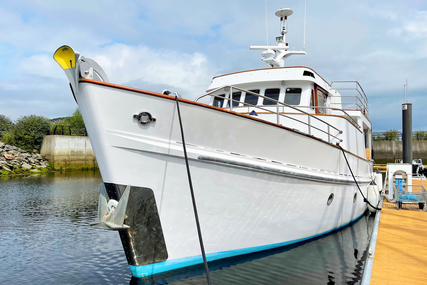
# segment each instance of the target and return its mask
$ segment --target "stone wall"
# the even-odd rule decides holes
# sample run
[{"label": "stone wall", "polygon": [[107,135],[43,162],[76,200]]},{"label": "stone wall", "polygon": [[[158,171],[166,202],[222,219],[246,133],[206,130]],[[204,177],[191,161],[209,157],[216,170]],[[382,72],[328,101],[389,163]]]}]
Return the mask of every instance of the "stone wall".
[{"label": "stone wall", "polygon": [[[374,141],[373,145],[375,160],[376,163],[381,163],[394,162],[396,158],[398,159],[402,159],[402,141]],[[412,141],[412,155],[413,159],[423,159],[423,164],[427,164],[427,141]]]},{"label": "stone wall", "polygon": [[76,170],[81,169],[93,169],[97,168],[97,163],[95,157],[89,138],[84,136],[72,136],[54,135],[44,136],[42,147],[40,153],[47,158],[53,168],[57,170],[64,169]]}]

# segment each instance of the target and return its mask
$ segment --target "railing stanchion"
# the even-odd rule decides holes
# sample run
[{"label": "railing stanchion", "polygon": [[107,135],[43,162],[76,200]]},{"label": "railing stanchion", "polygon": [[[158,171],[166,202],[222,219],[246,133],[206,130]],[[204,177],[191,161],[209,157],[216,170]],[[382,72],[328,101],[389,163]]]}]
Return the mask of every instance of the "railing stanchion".
[{"label": "railing stanchion", "polygon": [[276,107],[277,120],[277,124],[280,124],[280,114],[279,105],[277,102]]},{"label": "railing stanchion", "polygon": [[232,107],[233,103],[232,98],[233,94],[232,96],[233,91],[232,93],[233,88],[234,87],[230,86],[230,92],[229,97],[230,101],[229,99],[230,105],[230,109],[232,112],[233,109],[233,105]]},{"label": "railing stanchion", "polygon": [[330,144],[330,126],[328,123],[327,127],[328,125],[328,141]]},{"label": "railing stanchion", "polygon": [[311,135],[311,115],[308,115],[308,134]]}]

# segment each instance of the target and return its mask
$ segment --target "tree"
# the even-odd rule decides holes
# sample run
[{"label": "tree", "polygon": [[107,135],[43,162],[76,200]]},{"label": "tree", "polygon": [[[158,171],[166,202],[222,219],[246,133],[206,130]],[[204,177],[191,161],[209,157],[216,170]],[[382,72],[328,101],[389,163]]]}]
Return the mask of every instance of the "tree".
[{"label": "tree", "polygon": [[384,134],[385,140],[388,141],[397,141],[399,137],[398,136],[398,131],[393,129],[391,130],[387,130]]},{"label": "tree", "polygon": [[69,120],[69,123],[73,130],[77,135],[84,134],[85,134],[85,125],[81,114],[78,108],[77,108]]},{"label": "tree", "polygon": [[0,114],[0,140],[2,140],[5,133],[6,133],[12,129],[13,128],[13,124],[9,117],[7,117],[4,115]]},{"label": "tree", "polygon": [[40,150],[43,141],[43,137],[49,134],[51,124],[50,120],[44,117],[40,116],[32,115],[21,117],[16,121],[13,129],[13,133],[15,145],[23,149],[28,151],[32,151],[33,149]]},{"label": "tree", "polygon": [[418,141],[421,140],[426,140],[427,138],[427,133],[424,131],[416,131],[414,135],[414,139]]},{"label": "tree", "polygon": [[78,108],[77,108],[71,117],[63,117],[53,123],[51,127],[51,134],[70,135],[86,135],[86,130],[83,119],[80,112]]}]

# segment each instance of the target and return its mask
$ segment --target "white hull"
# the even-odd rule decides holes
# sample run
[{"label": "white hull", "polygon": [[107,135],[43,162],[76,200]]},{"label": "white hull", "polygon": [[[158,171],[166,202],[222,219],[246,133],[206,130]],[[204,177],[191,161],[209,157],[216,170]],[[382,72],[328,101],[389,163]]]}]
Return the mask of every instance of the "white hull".
[{"label": "white hull", "polygon": [[[208,260],[212,260],[289,244],[317,236],[341,227],[358,218],[366,210],[366,205],[357,189],[340,149],[324,141],[272,124],[208,106],[181,100],[180,105],[194,189],[205,248]],[[152,265],[130,266],[134,276],[140,277],[202,262],[183,153],[175,100],[171,97],[129,90],[87,81],[80,82],[76,98],[86,125],[104,183],[145,187],[153,189],[168,254],[168,260]],[[365,197],[371,176],[372,162],[347,152],[347,157]],[[147,125],[141,125],[132,116],[143,111],[149,112],[158,120]],[[331,193],[335,194],[333,202],[328,207],[327,202]],[[356,192],[357,200],[353,201]]]}]

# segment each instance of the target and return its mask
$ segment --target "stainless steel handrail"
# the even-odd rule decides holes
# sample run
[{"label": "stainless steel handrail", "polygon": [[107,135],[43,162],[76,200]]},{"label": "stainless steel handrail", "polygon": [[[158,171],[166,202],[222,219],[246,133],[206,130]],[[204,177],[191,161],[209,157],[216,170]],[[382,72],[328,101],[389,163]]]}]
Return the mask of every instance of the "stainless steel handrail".
[{"label": "stainless steel handrail", "polygon": [[[367,97],[363,89],[360,84],[356,81],[332,81],[331,83],[332,89],[336,90],[337,91],[355,91],[356,93],[357,94],[351,96],[347,96],[343,94],[340,94],[342,99],[343,98],[351,98],[355,97],[356,101],[352,103],[350,102],[342,102],[342,104],[356,104],[354,105],[358,108],[355,108],[361,110],[364,114],[368,115],[369,112],[368,101]],[[344,87],[337,86],[335,85],[340,85],[341,83]],[[354,86],[349,87],[347,86],[352,85]]]},{"label": "stainless steel handrail", "polygon": [[[276,103],[277,124],[280,124],[280,116],[296,121],[308,127],[308,134],[311,135],[311,128],[315,129],[327,135],[328,137],[328,142],[330,142],[332,137],[340,142],[343,140],[330,133],[330,128],[332,128],[338,132],[338,135],[343,133],[343,131],[328,123],[323,120],[308,113],[304,111],[299,108],[278,101],[273,99],[238,87],[228,85],[217,88],[199,97],[195,100],[196,102],[201,99],[207,96],[210,96],[223,99],[224,101],[228,101],[227,104],[229,104],[231,111],[232,109],[233,102],[241,103],[245,106],[253,107],[262,110],[275,114],[272,110],[259,106],[252,105],[245,102],[240,101],[232,99],[232,90],[238,90],[242,92],[248,93],[271,101]],[[280,114],[279,109],[279,105],[293,109],[306,115],[308,119],[308,123],[286,115]],[[326,125],[328,130],[327,132],[317,127],[311,125],[311,118],[315,119]],[[222,89],[226,92],[228,92],[227,87],[230,91],[228,97],[225,97],[212,94]],[[322,107],[313,107],[316,108],[324,108]],[[221,105],[224,106],[225,102]],[[329,109],[335,109],[334,107]]]}]

